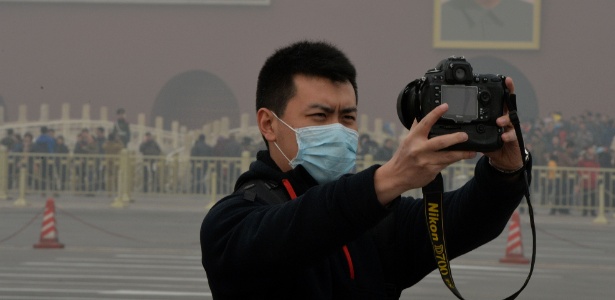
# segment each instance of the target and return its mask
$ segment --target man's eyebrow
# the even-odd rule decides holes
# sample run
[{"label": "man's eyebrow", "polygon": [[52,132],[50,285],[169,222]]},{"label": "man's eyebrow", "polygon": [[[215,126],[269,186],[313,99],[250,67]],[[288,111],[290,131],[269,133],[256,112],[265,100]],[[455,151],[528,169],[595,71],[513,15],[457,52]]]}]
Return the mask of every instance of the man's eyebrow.
[{"label": "man's eyebrow", "polygon": [[353,113],[357,112],[358,110],[356,106],[351,107],[343,108],[342,107],[341,112],[342,114]]},{"label": "man's eyebrow", "polygon": [[[320,104],[313,104],[308,107],[311,108],[320,109],[326,112],[327,113],[334,113],[335,111],[335,109],[331,107]],[[357,108],[356,106],[352,106],[352,107],[341,108],[340,113],[344,114],[348,113],[352,113],[357,112]]]}]

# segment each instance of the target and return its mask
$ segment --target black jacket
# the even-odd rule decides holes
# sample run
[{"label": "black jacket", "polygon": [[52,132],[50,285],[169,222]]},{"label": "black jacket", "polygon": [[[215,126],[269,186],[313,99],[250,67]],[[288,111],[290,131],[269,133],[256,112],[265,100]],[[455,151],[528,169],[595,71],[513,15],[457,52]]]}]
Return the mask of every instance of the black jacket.
[{"label": "black jacket", "polygon": [[[261,151],[246,173],[239,178],[236,188],[250,180],[260,179],[277,184],[283,190],[282,180],[287,178],[298,196],[295,200],[276,204],[239,192],[228,196],[218,202],[205,217],[200,232],[202,261],[214,299],[377,299],[398,298],[402,290],[412,286],[436,268],[425,222],[423,201],[400,196],[386,209],[377,200],[372,179],[378,165],[328,184],[318,185],[300,165],[287,173],[281,172],[266,151]],[[453,258],[468,252],[498,236],[504,228],[523,195],[522,179],[512,182],[489,165],[484,157],[476,165],[474,178],[461,188],[444,194],[444,224],[449,256]],[[350,259],[343,249],[346,244]],[[267,192],[260,196],[271,196]]]}]

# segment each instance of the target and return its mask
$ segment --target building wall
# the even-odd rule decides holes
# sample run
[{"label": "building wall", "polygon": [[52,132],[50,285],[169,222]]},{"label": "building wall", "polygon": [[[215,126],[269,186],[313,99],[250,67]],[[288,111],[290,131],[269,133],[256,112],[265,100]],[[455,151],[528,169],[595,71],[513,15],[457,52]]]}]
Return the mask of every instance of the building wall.
[{"label": "building wall", "polygon": [[[611,31],[615,21],[610,14],[615,10],[615,0],[580,1],[568,0],[542,1],[540,50],[480,50],[436,49],[432,48],[433,1],[355,1],[351,0],[321,1],[290,1],[272,0],[269,6],[96,4],[0,3],[0,93],[6,105],[8,121],[17,114],[18,104],[27,104],[33,110],[42,103],[50,103],[51,116],[59,116],[61,103],[90,104],[93,109],[106,105],[112,112],[118,107],[126,107],[128,118],[135,121],[137,112],[151,113],[153,104],[164,85],[176,75],[192,70],[204,70],[223,80],[234,95],[241,113],[254,111],[254,98],[257,74],[262,63],[273,50],[294,41],[305,38],[331,41],[343,49],[357,66],[360,110],[397,124],[395,101],[400,90],[410,81],[420,76],[442,59],[451,55],[464,55],[469,59],[487,56],[506,61],[525,75],[537,98],[536,115],[543,116],[553,110],[560,110],[566,115],[574,115],[586,110],[615,115],[615,105],[611,104],[610,76],[614,65],[611,56],[615,49],[615,40]],[[494,74],[499,70],[483,70]]]}]

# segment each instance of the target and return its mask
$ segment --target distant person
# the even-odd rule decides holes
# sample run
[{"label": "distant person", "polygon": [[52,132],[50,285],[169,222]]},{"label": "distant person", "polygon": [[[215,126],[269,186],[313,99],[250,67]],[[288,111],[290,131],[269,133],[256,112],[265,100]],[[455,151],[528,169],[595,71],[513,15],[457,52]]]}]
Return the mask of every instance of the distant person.
[{"label": "distant person", "polygon": [[116,119],[113,130],[112,132],[118,136],[123,143],[125,148],[127,147],[131,137],[130,126],[126,119],[125,114],[125,109],[121,108],[116,111]]},{"label": "distant person", "polygon": [[104,154],[104,151],[103,146],[108,138],[105,135],[105,129],[102,127],[97,127],[95,133],[94,140],[96,144],[97,148],[97,153],[100,154]]},{"label": "distant person", "polygon": [[206,188],[205,180],[208,167],[208,161],[202,158],[213,155],[213,148],[206,143],[206,137],[204,134],[200,134],[198,138],[195,142],[191,150],[191,169],[193,185],[193,191],[196,193],[205,193],[205,186]]},{"label": "distant person", "polygon": [[93,138],[97,149],[96,154],[98,154],[95,160],[95,183],[94,190],[105,190],[105,164],[103,163],[103,159],[104,151],[103,146],[108,138],[105,135],[105,130],[102,126],[95,129],[95,134]]},{"label": "distant person", "polygon": [[[6,136],[0,140],[0,145],[4,146],[7,152],[12,152],[13,148],[17,141],[13,129],[10,128],[6,130]],[[15,170],[16,170],[14,162],[10,160],[8,164],[8,188],[11,189],[12,187],[13,182],[13,178],[15,175]]]},{"label": "distant person", "polygon": [[13,149],[13,145],[14,145],[16,141],[15,138],[14,130],[10,128],[6,130],[6,135],[0,142],[0,144],[6,147],[7,151],[11,151]]},{"label": "distant person", "polygon": [[56,155],[54,163],[56,172],[56,177],[58,182],[57,189],[60,190],[65,190],[67,187],[68,170],[69,166],[68,155],[70,151],[68,147],[65,143],[65,139],[61,134],[56,138],[55,153],[59,155],[57,157]]},{"label": "distant person", "polygon": [[97,147],[94,139],[87,128],[82,129],[77,138],[73,152],[75,154],[74,159],[74,163],[76,167],[76,175],[79,179],[80,184],[78,190],[86,192],[93,192],[93,182],[95,167],[93,154],[97,154]]},{"label": "distant person", "polygon": [[162,152],[160,147],[151,134],[152,133],[147,132],[144,137],[144,139],[139,148],[140,153],[144,156],[143,161],[143,192],[149,192],[149,180],[151,179],[156,191],[158,191],[159,187],[157,183],[157,162]]},{"label": "distant person", "polygon": [[54,153],[55,149],[55,144],[56,142],[54,138],[50,133],[50,129],[46,126],[42,126],[40,129],[40,134],[37,138],[35,142],[35,152],[42,153]]},{"label": "distant person", "polygon": [[371,139],[370,135],[365,133],[360,135],[358,143],[357,157],[364,158],[365,155],[375,155],[378,151],[379,147],[378,143]]},{"label": "distant person", "polygon": [[383,144],[378,150],[374,158],[375,161],[388,161],[393,155],[397,147],[397,146],[395,142],[396,141],[391,138],[386,138]]},{"label": "distant person", "polygon": [[587,216],[589,214],[592,216],[596,216],[597,192],[598,174],[598,170],[600,167],[596,155],[595,146],[588,146],[582,154],[577,166],[582,169],[578,170],[579,178],[579,184],[577,188],[582,200],[583,210],[583,216]]},{"label": "distant person", "polygon": [[119,160],[118,154],[124,149],[124,145],[117,135],[111,132],[102,147],[104,152],[105,158],[104,168],[105,170],[105,186],[107,191],[110,192],[116,190],[117,184],[117,179]]},{"label": "distant person", "polygon": [[[41,155],[36,168],[38,168],[38,172],[36,172],[36,184],[35,188],[40,188],[43,192],[47,189],[48,185],[52,180],[53,168],[53,164],[48,164],[49,157],[46,155]],[[52,132],[47,126],[42,126],[40,129],[40,135],[36,139],[34,143],[34,147],[33,152],[50,154],[55,152],[56,142]]]}]

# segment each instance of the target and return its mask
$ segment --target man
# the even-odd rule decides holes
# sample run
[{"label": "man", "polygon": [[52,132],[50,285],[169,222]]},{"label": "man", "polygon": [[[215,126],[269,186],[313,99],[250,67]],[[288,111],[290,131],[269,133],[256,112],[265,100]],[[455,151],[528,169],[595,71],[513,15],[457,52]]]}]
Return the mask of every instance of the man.
[{"label": "man", "polygon": [[125,148],[127,147],[131,137],[130,126],[126,120],[125,113],[125,109],[121,108],[116,111],[116,121],[112,132],[117,136],[118,136],[123,143]]},{"label": "man", "polygon": [[119,155],[124,147],[124,145],[117,135],[113,133],[109,133],[108,137],[102,147],[104,152],[105,186],[107,192],[110,193],[117,189],[117,176],[119,169]]},{"label": "man", "polygon": [[97,153],[100,154],[104,154],[104,151],[103,146],[105,143],[107,139],[107,137],[105,135],[105,130],[103,127],[100,127],[96,128],[94,140],[96,144],[97,148]]},{"label": "man", "polygon": [[[574,190],[576,175],[568,169],[568,171],[562,171],[562,193],[561,198],[558,202],[562,205],[562,208],[558,211],[562,214],[570,214],[570,209],[568,209],[574,205]],[[566,141],[563,147],[564,151],[558,153],[557,161],[559,167],[569,168],[576,167],[578,162],[578,159],[576,155],[576,145],[571,141]]]},{"label": "man", "polygon": [[144,156],[143,161],[143,192],[149,192],[149,182],[150,178],[155,189],[151,189],[159,192],[159,185],[157,182],[157,164],[160,157],[159,157],[162,153],[161,149],[159,145],[149,131],[144,135],[144,139],[139,148],[140,153]]},{"label": "man", "polygon": [[595,146],[591,145],[586,147],[582,153],[577,165],[579,169],[578,174],[579,182],[577,188],[576,188],[582,200],[583,212],[583,216],[587,216],[589,211],[592,217],[596,216],[597,197],[598,179],[598,170],[600,166],[596,156]]},{"label": "man", "polygon": [[50,134],[50,130],[47,126],[42,126],[40,129],[40,134],[37,138],[35,142],[36,152],[43,153],[54,153],[55,149],[55,145],[56,143],[55,138]]},{"label": "man", "polygon": [[[376,165],[355,174],[342,175],[354,169],[358,141],[356,69],[342,52],[327,43],[303,41],[278,50],[266,62],[260,72],[257,87],[257,123],[269,150],[257,153],[257,159],[237,181],[235,193],[220,200],[207,214],[201,226],[202,261],[214,299],[398,299],[402,290],[413,285],[436,268],[425,220],[423,201],[399,196],[409,189],[425,186],[445,167],[460,160],[474,157],[476,153],[469,151],[439,151],[444,148],[467,140],[467,133],[458,133],[427,139],[430,128],[447,109],[446,104],[436,108],[412,128],[391,159],[382,166]],[[481,159],[476,166],[475,177],[459,190],[444,194],[444,216],[449,255],[455,257],[470,251],[499,235],[522,197],[523,183],[519,171],[523,164],[514,132],[507,115],[496,120],[507,131],[501,135],[505,146]],[[262,182],[271,189],[263,193]],[[513,85],[509,78],[508,85],[512,91]]]},{"label": "man", "polygon": [[105,184],[106,184],[105,175],[106,172],[105,167],[106,167],[103,161],[105,152],[103,146],[106,142],[107,138],[105,135],[105,129],[102,127],[97,127],[93,138],[97,148],[96,153],[98,154],[95,160],[95,182],[94,189],[98,191],[103,191],[106,189]]},{"label": "man", "polygon": [[15,137],[14,130],[11,128],[10,128],[6,130],[6,135],[0,142],[1,145],[5,146],[7,151],[12,151],[15,143]]},{"label": "man", "polygon": [[510,41],[531,42],[533,39],[533,28],[538,25],[533,24],[533,13],[536,8],[534,4],[530,1],[514,0],[454,0],[452,1],[442,1],[441,14],[441,35],[443,40],[450,41],[462,40],[469,41]]},{"label": "man", "polygon": [[[52,132],[47,126],[42,126],[40,129],[40,134],[37,138],[34,144],[34,148],[33,152],[42,153],[55,153],[56,142]],[[38,166],[40,172],[37,177],[37,182],[36,187],[39,188],[38,183],[40,179],[40,189],[44,192],[47,188],[47,182],[52,183],[53,168],[53,164],[48,163],[48,157],[43,155],[40,159]]]},{"label": "man", "polygon": [[90,133],[89,129],[83,128],[77,137],[73,152],[75,154],[73,162],[76,167],[76,174],[80,181],[80,190],[84,192],[89,196],[93,196],[92,192],[94,191],[94,178],[95,170],[94,157],[91,155],[97,153],[97,148],[96,143],[93,137]]},{"label": "man", "polygon": [[392,156],[396,149],[395,142],[395,140],[391,138],[386,138],[383,143],[382,147],[379,148],[378,151],[374,157],[374,160],[379,161],[385,161],[389,160]]},{"label": "man", "polygon": [[69,171],[68,162],[69,158],[68,155],[70,151],[68,147],[65,143],[65,138],[60,134],[56,139],[56,143],[54,153],[61,154],[54,158],[54,165],[56,170],[54,176],[56,176],[57,186],[57,190],[64,191],[67,187],[68,169]]},{"label": "man", "polygon": [[206,143],[206,137],[204,134],[200,134],[191,149],[191,162],[192,184],[192,191],[196,193],[205,193],[206,186],[205,179],[209,165],[207,160],[202,157],[212,156],[213,148]]}]

